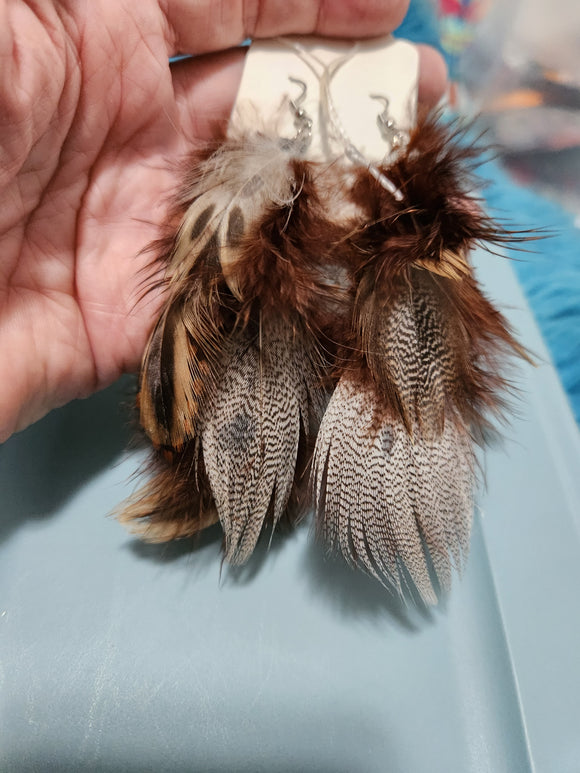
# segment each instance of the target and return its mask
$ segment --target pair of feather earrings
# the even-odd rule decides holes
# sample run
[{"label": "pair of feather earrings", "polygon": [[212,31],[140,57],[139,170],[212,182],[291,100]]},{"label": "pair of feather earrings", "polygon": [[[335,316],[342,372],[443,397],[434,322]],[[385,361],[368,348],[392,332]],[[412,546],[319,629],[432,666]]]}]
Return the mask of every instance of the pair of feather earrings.
[{"label": "pair of feather earrings", "polygon": [[[476,151],[458,144],[458,137],[433,116],[423,115],[407,137],[388,118],[387,103],[377,122],[390,151],[382,164],[369,163],[345,136],[342,155],[327,162],[305,160],[313,123],[297,101],[289,101],[297,132],[291,140],[259,132],[228,137],[219,147],[196,154],[174,210],[179,229],[159,244],[158,259],[165,267],[165,304],[143,356],[138,403],[141,423],[153,446],[151,478],[126,504],[120,519],[152,542],[188,537],[219,520],[224,532],[224,559],[235,565],[248,560],[261,534],[285,521],[293,523],[313,505],[318,535],[347,559],[401,594],[410,579],[425,602],[436,603],[436,584],[448,589],[453,568],[461,569],[468,549],[476,468],[474,445],[485,437],[488,413],[501,407],[502,361],[506,352],[522,353],[503,317],[480,291],[468,258],[474,245],[504,242],[509,236],[482,212],[474,196],[470,165]],[[331,71],[320,88],[326,102],[323,113],[337,136],[342,135],[330,95]]]}]

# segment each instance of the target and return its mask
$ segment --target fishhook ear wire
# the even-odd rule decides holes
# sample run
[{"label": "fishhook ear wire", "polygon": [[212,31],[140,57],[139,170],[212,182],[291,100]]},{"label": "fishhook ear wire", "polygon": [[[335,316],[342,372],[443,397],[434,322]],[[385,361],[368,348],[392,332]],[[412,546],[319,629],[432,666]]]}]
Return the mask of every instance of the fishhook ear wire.
[{"label": "fishhook ear wire", "polygon": [[[370,174],[398,201],[403,201],[403,193],[380,170],[375,163],[366,158],[348,137],[338,115],[331,92],[330,85],[338,70],[356,54],[357,48],[356,43],[350,51],[327,64],[311,52],[307,52],[299,43],[278,37],[278,42],[292,49],[297,56],[308,66],[320,83],[321,123],[331,128],[343,148],[346,157],[355,165],[366,167]],[[306,84],[300,79],[289,76],[290,81],[302,86],[302,92],[297,99],[288,101],[294,113],[297,133],[294,139],[283,141],[301,152],[306,150],[312,140],[312,121],[303,111],[301,105],[306,95]],[[317,72],[313,62],[321,68],[322,72]],[[386,101],[384,111],[386,113],[389,101]],[[394,150],[394,144],[391,144],[390,150]],[[381,96],[381,101],[387,99]]]},{"label": "fishhook ear wire", "polygon": [[296,152],[300,155],[304,153],[310,145],[312,138],[312,130],[313,122],[305,109],[301,106],[306,98],[307,88],[307,84],[301,79],[289,76],[289,80],[301,87],[301,94],[295,99],[289,99],[289,105],[294,117],[294,125],[296,129],[296,135],[290,140],[282,140],[286,149]]},{"label": "fishhook ear wire", "polygon": [[395,127],[395,123],[393,119],[389,117],[388,108],[391,101],[383,95],[377,94],[368,94],[371,99],[379,101],[383,103],[383,112],[377,116],[377,123],[382,134],[384,137],[385,129],[390,129]]},{"label": "fishhook ear wire", "polygon": [[398,201],[403,201],[403,194],[396,186],[379,168],[375,163],[365,157],[363,153],[353,143],[346,132],[337,112],[330,88],[332,80],[340,68],[351,59],[355,52],[351,51],[323,68],[324,72],[320,80],[320,92],[324,116],[342,145],[346,157],[355,165],[366,167],[368,171],[379,183],[386,190]]},{"label": "fishhook ear wire", "polygon": [[389,154],[398,149],[405,143],[406,133],[397,127],[395,120],[390,116],[388,110],[390,102],[386,96],[378,94],[369,94],[369,98],[379,101],[383,103],[383,111],[377,117],[377,124],[382,137],[390,146]]},{"label": "fishhook ear wire", "polygon": [[288,76],[289,81],[298,85],[302,88],[301,93],[297,98],[293,100],[289,100],[291,108],[297,113],[300,111],[302,103],[303,103],[306,97],[307,89],[307,84],[301,79],[292,76]]}]

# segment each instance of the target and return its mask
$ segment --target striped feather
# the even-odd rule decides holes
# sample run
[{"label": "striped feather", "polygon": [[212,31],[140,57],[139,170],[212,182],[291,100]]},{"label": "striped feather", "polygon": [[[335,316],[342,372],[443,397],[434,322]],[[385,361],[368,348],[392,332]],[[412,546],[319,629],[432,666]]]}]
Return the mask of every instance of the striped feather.
[{"label": "striped feather", "polygon": [[232,564],[244,563],[253,550],[266,520],[275,526],[286,510],[294,484],[300,448],[315,431],[311,425],[312,409],[319,401],[319,389],[312,357],[299,330],[295,330],[280,320],[265,319],[254,334],[246,330],[231,341],[231,352],[223,378],[205,416],[201,435],[206,469],[225,536],[225,558]]},{"label": "striped feather", "polygon": [[360,278],[352,319],[358,345],[337,387],[321,424],[315,452],[314,485],[319,533],[351,562],[402,593],[403,582],[407,572],[425,603],[436,603],[436,594],[428,572],[431,563],[441,588],[449,589],[453,567],[461,569],[468,549],[475,479],[473,450],[468,418],[461,413],[467,398],[461,394],[461,370],[463,365],[453,342],[454,319],[445,315],[434,283],[440,279],[421,269],[410,271],[407,283],[392,283],[390,296],[376,287],[371,270]]},{"label": "striped feather", "polygon": [[[307,164],[291,157],[276,139],[258,135],[241,140],[229,140],[213,154],[199,160],[191,170],[179,200],[182,213],[178,233],[165,249],[167,301],[143,357],[139,399],[141,423],[153,445],[153,479],[128,502],[120,518],[152,540],[188,535],[219,517],[224,530],[226,559],[237,564],[248,559],[266,522],[275,526],[299,498],[299,477],[305,474],[305,452],[312,443],[321,400],[320,358],[313,330],[322,324],[337,296],[317,260],[308,256],[326,244],[328,235],[319,225],[318,206]],[[310,318],[304,325],[300,319],[303,311]]]},{"label": "striped feather", "polygon": [[401,422],[383,415],[374,390],[365,389],[345,376],[340,381],[325,412],[318,434],[313,465],[314,491],[318,533],[332,549],[339,548],[348,561],[401,593],[407,571],[425,603],[436,603],[436,595],[429,575],[429,560],[443,589],[449,588],[452,565],[460,568],[468,547],[472,505],[473,461],[469,437],[449,421],[438,438],[425,439],[416,423],[411,435]]}]

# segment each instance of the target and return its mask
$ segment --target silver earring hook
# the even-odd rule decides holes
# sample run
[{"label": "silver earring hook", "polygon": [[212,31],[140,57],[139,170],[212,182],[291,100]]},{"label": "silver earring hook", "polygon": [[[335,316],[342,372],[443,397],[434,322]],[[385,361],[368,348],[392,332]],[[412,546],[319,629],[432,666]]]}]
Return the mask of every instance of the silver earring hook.
[{"label": "silver earring hook", "polygon": [[383,103],[383,112],[377,116],[377,121],[381,124],[387,125],[389,122],[393,123],[392,119],[389,118],[388,109],[390,102],[388,98],[383,95],[377,94],[369,94],[370,98],[378,101]]},{"label": "silver earring hook", "polygon": [[303,103],[306,97],[307,89],[307,84],[302,80],[293,76],[289,76],[288,78],[290,82],[294,83],[301,87],[301,93],[297,98],[293,100],[289,100],[291,107],[296,113],[300,111],[302,103]]},{"label": "silver earring hook", "polygon": [[312,130],[313,122],[305,109],[301,106],[306,98],[307,90],[307,85],[303,80],[289,75],[289,80],[301,87],[301,92],[297,98],[293,99],[289,99],[289,105],[294,117],[294,125],[296,129],[296,135],[290,140],[283,141],[288,150],[292,150],[300,155],[304,153],[310,145],[312,138]]},{"label": "silver earring hook", "polygon": [[369,94],[370,98],[379,101],[383,103],[383,111],[377,117],[377,124],[382,137],[390,146],[389,154],[397,150],[403,146],[407,137],[406,132],[398,128],[396,122],[389,114],[388,110],[390,102],[386,96],[378,94]]}]

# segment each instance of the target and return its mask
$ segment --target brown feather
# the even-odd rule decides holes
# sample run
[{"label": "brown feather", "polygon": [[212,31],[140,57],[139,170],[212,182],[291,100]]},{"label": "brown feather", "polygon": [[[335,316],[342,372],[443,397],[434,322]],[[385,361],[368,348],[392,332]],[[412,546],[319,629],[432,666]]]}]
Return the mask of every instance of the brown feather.
[{"label": "brown feather", "polygon": [[149,480],[124,503],[119,519],[129,530],[150,542],[163,542],[175,539],[190,537],[216,522],[219,518],[212,498],[200,453],[198,440],[186,444],[183,451],[175,452],[167,449],[155,451],[149,461],[148,470]]}]

